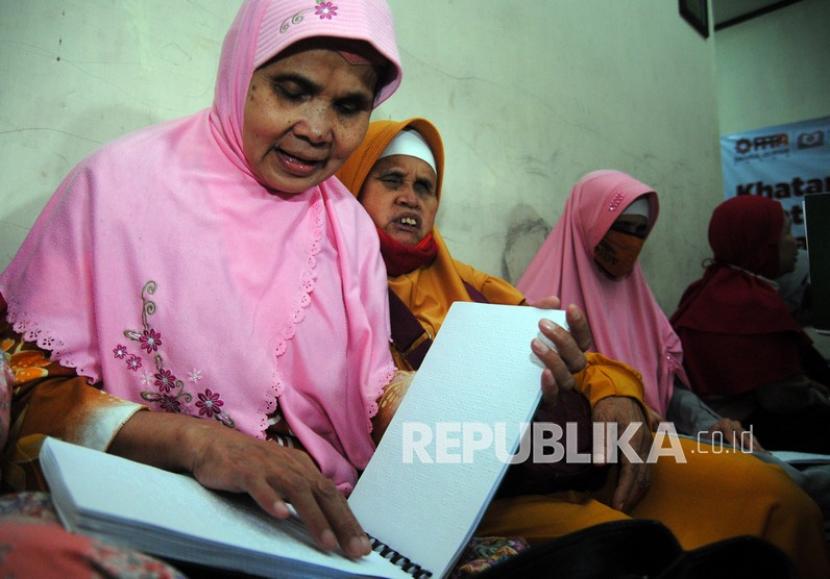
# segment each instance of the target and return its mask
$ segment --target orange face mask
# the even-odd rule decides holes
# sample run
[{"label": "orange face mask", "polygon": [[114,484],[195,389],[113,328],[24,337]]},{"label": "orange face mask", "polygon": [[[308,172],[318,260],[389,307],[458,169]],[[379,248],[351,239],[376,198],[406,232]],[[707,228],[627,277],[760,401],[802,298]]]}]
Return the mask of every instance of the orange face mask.
[{"label": "orange face mask", "polygon": [[594,250],[594,258],[600,267],[613,278],[622,278],[631,273],[644,243],[645,238],[615,230],[609,230]]}]

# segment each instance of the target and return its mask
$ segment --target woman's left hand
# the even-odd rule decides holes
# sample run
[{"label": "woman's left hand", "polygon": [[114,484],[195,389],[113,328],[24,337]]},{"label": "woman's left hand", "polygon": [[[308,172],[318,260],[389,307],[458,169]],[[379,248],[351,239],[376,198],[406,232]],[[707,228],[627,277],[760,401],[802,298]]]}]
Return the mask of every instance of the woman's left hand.
[{"label": "woman's left hand", "polygon": [[[617,437],[623,440],[628,440],[631,448],[637,456],[636,460],[623,451],[617,459],[620,465],[620,475],[614,492],[611,507],[617,510],[628,512],[644,497],[651,484],[651,465],[646,462],[652,445],[652,435],[641,406],[634,398],[611,396],[600,400],[593,406],[593,422],[598,423],[617,423]],[[630,425],[634,425],[635,433],[630,437],[623,437],[623,433]],[[605,457],[606,462],[611,457]]]}]

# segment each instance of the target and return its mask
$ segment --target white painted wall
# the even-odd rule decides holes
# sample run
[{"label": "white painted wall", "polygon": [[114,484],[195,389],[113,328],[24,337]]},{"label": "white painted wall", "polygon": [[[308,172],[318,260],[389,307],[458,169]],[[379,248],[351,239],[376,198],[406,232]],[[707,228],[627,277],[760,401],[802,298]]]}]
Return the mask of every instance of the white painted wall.
[{"label": "white painted wall", "polygon": [[644,268],[659,301],[670,314],[688,283],[700,275],[700,262],[708,252],[704,227],[721,194],[712,43],[703,39],[678,15],[676,1],[559,0],[543,2],[453,0],[448,2],[429,2],[441,8],[426,11],[418,1],[393,0],[407,77],[401,91],[379,110],[379,116],[428,115],[443,131],[447,156],[444,196],[438,222],[456,257],[487,271],[501,273],[503,250],[512,212],[518,204],[528,205],[553,226],[573,183],[584,173],[601,167],[627,171],[658,190],[662,205],[661,217],[643,253]]},{"label": "white painted wall", "polygon": [[[376,113],[376,118],[424,115],[435,121],[445,137],[448,163],[439,224],[456,256],[483,270],[501,274],[506,235],[512,219],[533,220],[534,212],[552,226],[573,183],[584,173],[600,167],[625,170],[654,186],[661,195],[662,215],[643,255],[644,268],[661,303],[670,314],[685,286],[700,274],[700,260],[709,253],[704,232],[711,210],[721,198],[713,41],[703,39],[678,16],[676,3],[665,0],[552,0],[541,2],[510,0],[391,0],[405,69],[405,82],[397,95]],[[0,217],[0,268],[8,262],[45,201],[71,166],[96,147],[129,130],[209,106],[221,40],[239,3],[228,0],[0,0]],[[512,264],[528,261],[538,236],[514,249]]]},{"label": "white painted wall", "polygon": [[156,122],[189,114],[210,105],[222,39],[238,7],[238,2],[219,0],[199,3],[171,0],[0,0],[0,268],[5,267],[54,189],[76,163],[103,144],[127,132]]},{"label": "white painted wall", "polygon": [[830,35],[827,28],[830,23],[830,3],[826,0],[803,0],[776,11],[719,31],[715,35],[719,121],[722,134],[755,129],[830,115]]}]

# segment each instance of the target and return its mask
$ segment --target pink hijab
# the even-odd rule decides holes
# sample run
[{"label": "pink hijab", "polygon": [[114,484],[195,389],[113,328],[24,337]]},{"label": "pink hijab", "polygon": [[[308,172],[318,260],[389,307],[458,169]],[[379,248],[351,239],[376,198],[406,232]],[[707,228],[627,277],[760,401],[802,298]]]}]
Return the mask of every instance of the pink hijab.
[{"label": "pink hijab", "polygon": [[144,403],[155,409],[216,420],[263,439],[277,408],[325,474],[347,493],[373,453],[370,418],[377,412],[377,398],[395,371],[390,355],[386,277],[373,224],[351,194],[333,177],[296,196],[282,196],[265,188],[251,175],[242,150],[243,106],[254,68],[303,37],[329,36],[363,40],[372,44],[394,66],[394,78],[378,92],[376,105],[392,94],[401,79],[390,12],[384,0],[317,3],[312,0],[248,0],[243,4],[224,42],[213,107],[187,118],[147,128],[108,145],[75,167],[52,197],[9,267],[0,276],[0,291],[8,303],[8,316],[16,331],[52,352],[52,357],[117,396]]},{"label": "pink hijab", "polygon": [[631,274],[623,280],[611,280],[601,272],[593,257],[594,249],[620,214],[637,198],[645,195],[650,205],[649,232],[656,221],[659,209],[657,196],[653,189],[622,172],[605,170],[589,173],[579,180],[572,190],[561,218],[532,261],[517,285],[530,302],[551,295],[559,296],[565,304],[575,303],[584,310],[588,317],[597,351],[626,363],[637,369],[643,377],[647,405],[664,415],[672,394],[675,374],[687,383],[682,366],[682,346],[660,306],[656,302],[638,263]]}]

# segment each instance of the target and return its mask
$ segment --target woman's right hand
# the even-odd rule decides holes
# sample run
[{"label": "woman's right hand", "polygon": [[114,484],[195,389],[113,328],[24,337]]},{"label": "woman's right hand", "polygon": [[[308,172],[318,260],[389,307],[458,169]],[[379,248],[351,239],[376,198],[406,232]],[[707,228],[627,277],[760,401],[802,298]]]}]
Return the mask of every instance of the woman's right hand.
[{"label": "woman's right hand", "polygon": [[[211,421],[171,414],[143,411],[136,414],[123,426],[110,449],[112,453],[164,468],[189,471],[204,487],[216,490],[247,493],[269,514],[279,519],[286,519],[291,515],[286,502],[290,502],[320,548],[325,551],[340,550],[350,558],[367,555],[371,549],[369,540],[349,508],[348,503],[332,482],[323,475],[309,456],[303,451],[281,446],[275,442],[259,440]],[[180,441],[171,452],[170,440]]]},{"label": "woman's right hand", "polygon": [[[575,375],[586,367],[587,363],[585,353],[592,348],[593,342],[590,327],[584,313],[578,306],[571,304],[566,309],[566,319],[569,331],[549,320],[540,320],[539,330],[556,348],[550,348],[536,337],[531,343],[532,350],[545,366],[542,375],[542,384],[543,398],[550,403],[555,403],[560,388],[571,389],[576,387]],[[545,309],[558,309],[561,305],[559,298],[552,296],[529,305]]]}]

